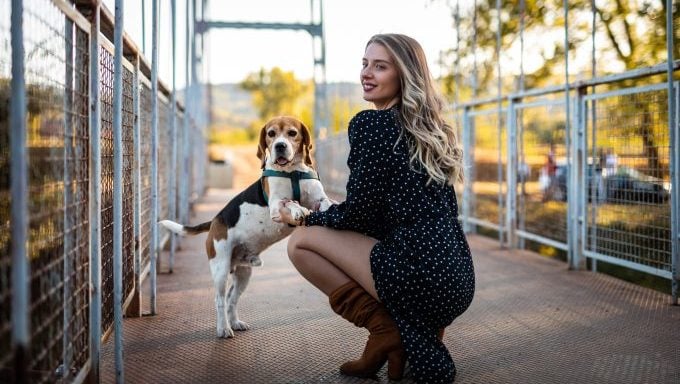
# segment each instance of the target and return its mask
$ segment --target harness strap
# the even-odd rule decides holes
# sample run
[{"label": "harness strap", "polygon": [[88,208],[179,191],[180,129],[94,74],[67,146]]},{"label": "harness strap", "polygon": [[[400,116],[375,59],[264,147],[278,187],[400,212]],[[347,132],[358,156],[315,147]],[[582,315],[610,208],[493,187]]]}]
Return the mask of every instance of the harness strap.
[{"label": "harness strap", "polygon": [[[300,184],[300,180],[307,179],[314,179],[319,180],[318,174],[314,171],[303,172],[299,171],[286,172],[269,169],[264,169],[260,181],[262,184],[264,177],[281,177],[290,179],[291,181],[293,192],[293,200],[300,201],[301,195]],[[264,198],[268,205],[268,197],[265,191],[264,184],[262,187]]]}]

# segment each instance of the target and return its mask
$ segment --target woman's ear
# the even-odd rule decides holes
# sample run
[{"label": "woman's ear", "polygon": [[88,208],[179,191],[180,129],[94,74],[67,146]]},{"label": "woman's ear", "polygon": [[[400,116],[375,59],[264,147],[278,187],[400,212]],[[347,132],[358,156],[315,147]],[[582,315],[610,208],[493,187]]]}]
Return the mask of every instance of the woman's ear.
[{"label": "woman's ear", "polygon": [[261,168],[264,169],[266,164],[266,131],[267,125],[266,125],[261,128],[258,147],[257,152],[257,156],[261,161]]},{"label": "woman's ear", "polygon": [[304,123],[300,122],[302,137],[302,147],[304,162],[307,166],[313,167],[313,160],[311,156],[313,148],[311,137],[311,133],[308,127]]}]

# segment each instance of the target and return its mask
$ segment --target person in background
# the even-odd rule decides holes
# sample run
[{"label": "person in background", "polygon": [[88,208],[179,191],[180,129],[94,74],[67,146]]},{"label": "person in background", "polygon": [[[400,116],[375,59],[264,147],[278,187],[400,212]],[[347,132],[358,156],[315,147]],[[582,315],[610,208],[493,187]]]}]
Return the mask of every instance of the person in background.
[{"label": "person in background", "polygon": [[401,379],[407,359],[416,382],[422,383],[451,383],[456,375],[456,367],[448,350],[442,341],[444,329],[471,305],[475,288],[474,268],[468,244],[457,218],[458,212],[454,186],[462,177],[462,154],[455,129],[443,119],[444,102],[436,91],[422,47],[413,38],[398,34],[381,34],[371,37],[366,46],[360,75],[364,99],[373,103],[375,109],[360,112],[349,122],[348,135],[351,150],[347,162],[350,170],[346,200],[322,212],[308,212],[292,200],[280,203],[281,221],[299,226],[288,241],[288,254],[293,264],[304,277],[329,297],[330,306],[337,313],[357,326],[367,328],[370,333],[362,356],[340,366],[341,372],[349,376],[372,377],[387,362],[389,379]]}]

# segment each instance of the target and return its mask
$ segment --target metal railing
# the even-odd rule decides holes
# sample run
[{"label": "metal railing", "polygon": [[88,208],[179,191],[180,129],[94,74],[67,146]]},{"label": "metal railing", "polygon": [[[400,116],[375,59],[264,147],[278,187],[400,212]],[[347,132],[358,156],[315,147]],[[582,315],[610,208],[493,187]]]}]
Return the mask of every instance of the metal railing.
[{"label": "metal railing", "polygon": [[[113,44],[115,27],[111,13],[97,2],[48,0],[16,1],[0,0],[0,199],[0,382],[82,382],[88,378],[99,381],[99,345],[113,330],[116,291],[120,295],[119,310],[130,316],[142,316],[141,282],[150,273],[155,254],[163,247],[167,234],[162,232],[155,243],[151,232],[155,227],[154,206],[170,218],[168,207],[188,213],[188,205],[202,190],[201,158],[206,152],[199,107],[187,112],[179,103],[172,109],[170,89],[161,83],[152,84],[156,72],[126,35],[117,46]],[[120,287],[115,282],[116,252],[120,252]],[[120,83],[116,84],[116,54],[122,54]],[[152,193],[153,175],[157,170],[159,187],[157,196]],[[192,139],[183,146],[175,142],[182,137]],[[119,197],[121,217],[113,213]],[[153,143],[154,131],[158,132],[161,142]],[[171,156],[172,145],[178,146],[176,156]],[[158,111],[153,111],[153,99],[158,100]],[[117,118],[121,127],[118,136],[115,125]],[[158,152],[158,161],[154,163],[152,153]],[[168,203],[171,197],[180,205]],[[192,189],[180,187],[188,182]],[[116,91],[122,96],[116,103]],[[176,121],[174,138],[171,130]]]},{"label": "metal railing", "polygon": [[[644,56],[647,63],[664,56],[668,62],[609,75],[597,76],[597,36],[602,30],[597,21],[596,2],[591,3],[592,73],[570,73],[570,56],[584,52],[582,35],[570,31],[569,2],[562,1],[562,9],[545,7],[541,9],[563,20],[563,51],[559,58],[565,73],[561,83],[542,88],[524,89],[524,48],[525,2],[520,0],[518,12],[497,1],[491,22],[497,23],[495,49],[488,41],[486,46],[477,48],[477,32],[483,29],[476,24],[478,7],[470,7],[469,36],[461,36],[458,1],[453,11],[456,28],[456,41],[453,74],[454,100],[453,111],[464,149],[465,183],[457,188],[462,223],[467,233],[475,231],[497,236],[502,246],[524,247],[527,240],[566,253],[570,269],[584,268],[589,260],[592,269],[597,271],[597,262],[601,261],[671,280],[672,303],[677,304],[680,285],[680,137],[678,131],[678,88],[675,80],[680,64],[674,56],[678,24],[672,1],[665,0],[666,55],[658,46]],[[347,147],[346,133],[342,138],[334,137],[317,141],[320,174],[331,175],[330,187],[342,194]],[[488,97],[492,82],[479,90],[478,53],[487,60],[484,67],[489,79],[495,80],[496,97]],[[503,57],[520,60],[519,77],[513,77],[518,68],[502,73]],[[502,23],[500,15],[520,18],[520,28]],[[519,56],[515,47],[506,52],[508,43],[518,38],[521,43]],[[471,95],[472,100],[459,104],[460,89]],[[470,51],[459,48],[462,37],[472,42]],[[517,91],[503,93],[503,84],[516,84]],[[467,65],[461,74],[460,52]],[[656,23],[663,12],[646,21]],[[500,35],[504,25],[508,30],[502,40]]]},{"label": "metal railing", "polygon": [[[677,166],[673,155],[680,151],[677,142],[677,119],[669,126],[668,119],[670,109],[667,83],[661,77],[666,70],[666,64],[569,84],[570,94],[566,97],[564,84],[507,95],[501,98],[502,108],[498,110],[498,97],[461,104],[458,109],[462,122],[462,142],[464,146],[466,179],[462,193],[460,217],[466,232],[484,231],[498,236],[502,246],[524,247],[527,240],[565,251],[572,269],[585,268],[585,259],[590,259],[592,269],[597,270],[598,260],[672,280],[673,301],[677,300],[678,249],[671,244],[678,235],[673,223],[678,223],[678,200],[673,193],[680,187],[673,173]],[[347,170],[345,163],[349,149],[346,134],[343,133],[317,142],[317,162],[325,187],[334,192],[343,194]],[[572,107],[570,116],[566,109],[567,99]],[[677,100],[678,86],[674,83],[674,99]],[[680,61],[672,66],[677,72]]]}]

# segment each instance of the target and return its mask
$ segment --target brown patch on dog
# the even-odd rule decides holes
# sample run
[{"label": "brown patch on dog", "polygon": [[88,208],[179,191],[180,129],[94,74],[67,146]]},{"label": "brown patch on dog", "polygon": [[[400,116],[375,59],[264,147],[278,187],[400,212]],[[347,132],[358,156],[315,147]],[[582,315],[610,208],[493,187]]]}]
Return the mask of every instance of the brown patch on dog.
[{"label": "brown patch on dog", "polygon": [[302,137],[302,145],[300,149],[302,153],[305,164],[313,168],[313,163],[312,154],[313,146],[311,138],[311,133],[308,127],[304,123],[300,122],[300,129]]},{"label": "brown patch on dog", "polygon": [[222,223],[218,218],[214,218],[211,223],[210,229],[207,236],[206,241],[206,252],[210,260],[216,256],[216,251],[214,247],[214,241],[222,240],[226,240],[228,236],[228,230],[225,224]]},{"label": "brown patch on dog", "polygon": [[262,185],[264,193],[267,198],[268,199],[270,195],[270,189],[269,185],[267,181],[268,178],[267,177],[263,177],[262,180]]}]

